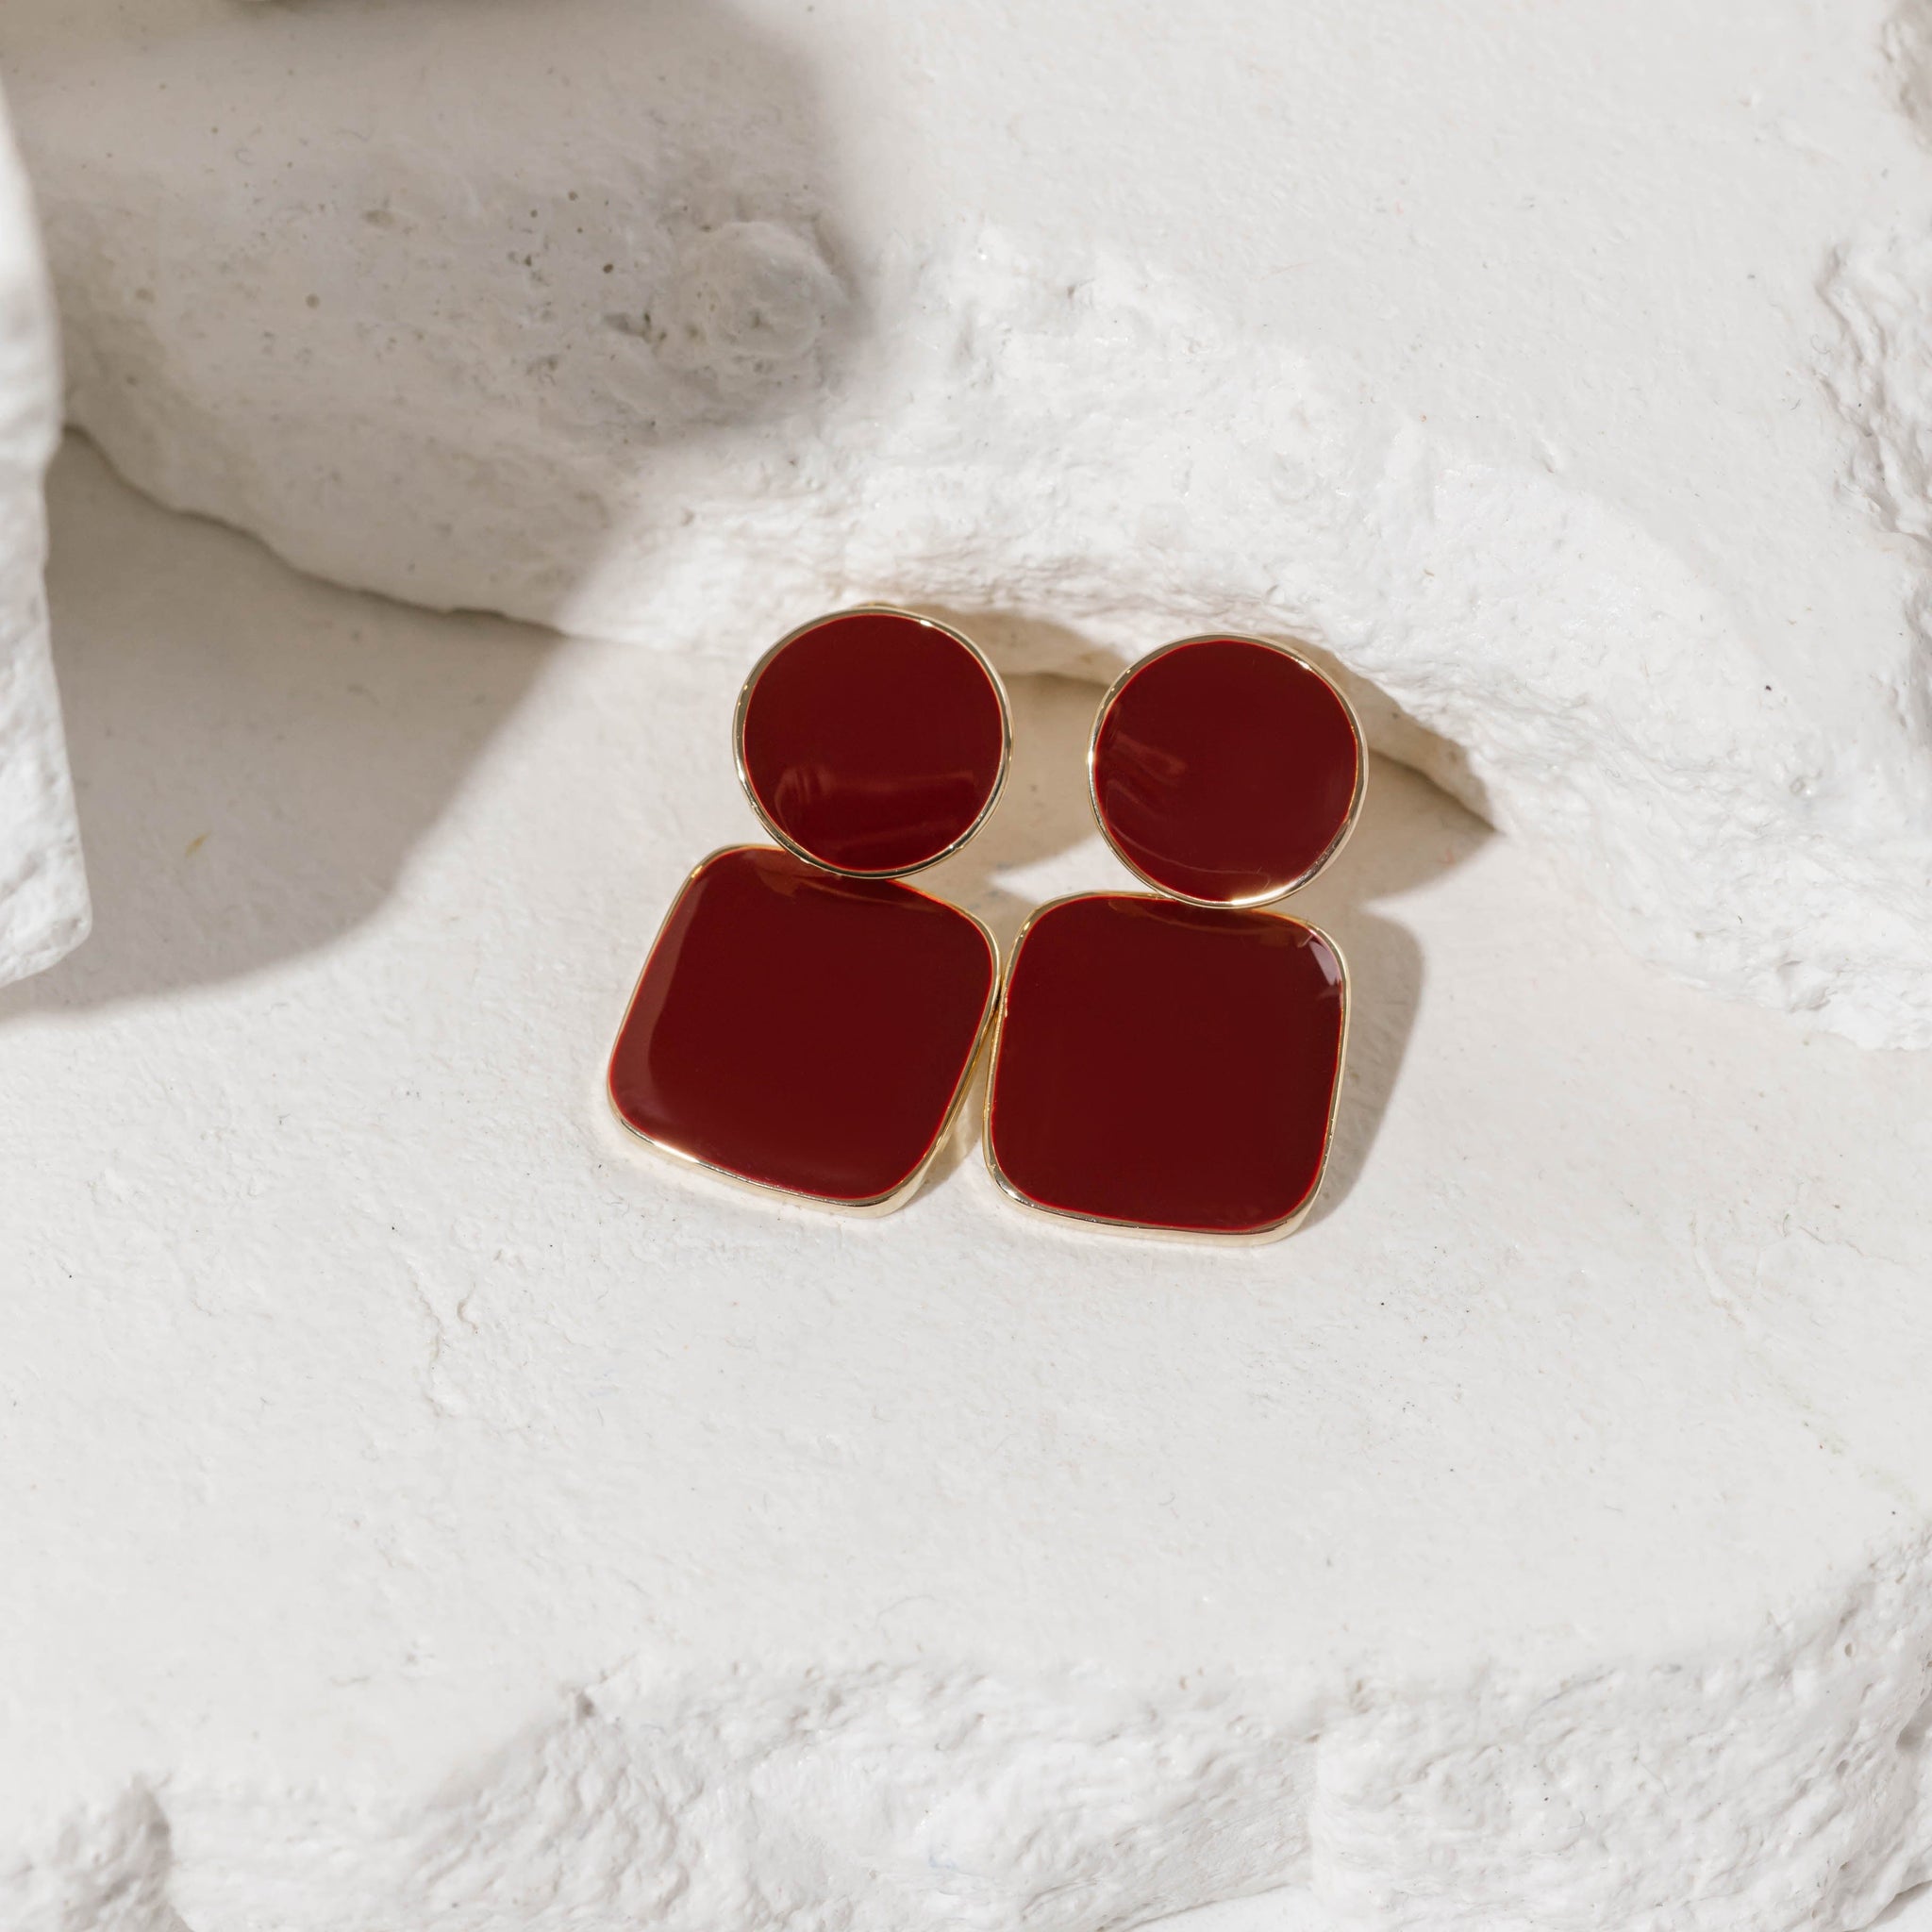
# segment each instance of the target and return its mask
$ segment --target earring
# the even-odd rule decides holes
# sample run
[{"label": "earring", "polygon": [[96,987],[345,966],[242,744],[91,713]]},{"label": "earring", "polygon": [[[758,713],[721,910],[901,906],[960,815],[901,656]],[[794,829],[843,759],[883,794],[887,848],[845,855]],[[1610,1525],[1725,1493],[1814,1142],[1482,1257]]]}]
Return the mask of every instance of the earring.
[{"label": "earring", "polygon": [[711,854],[691,873],[665,919],[636,988],[608,1063],[608,1095],[622,1124],[660,1151],[738,1182],[846,1212],[886,1212],[910,1196],[939,1146],[964,1089],[996,1000],[1000,965],[992,935],[964,910],[900,881],[962,847],[994,808],[1008,770],[1011,733],[1005,691],[993,669],[965,636],[939,622],[882,606],[825,616],[789,634],[750,673],[734,718],[734,760],[754,810],[778,845],[732,847]]},{"label": "earring", "polygon": [[1257,908],[1307,884],[1336,856],[1357,818],[1366,777],[1365,747],[1353,710],[1335,685],[1293,651],[1252,638],[1216,636],[1186,639],[1139,660],[1107,692],[1089,746],[1089,778],[1094,813],[1114,852],[1159,896],[1117,892],[1078,895],[1042,907],[1020,932],[1003,992],[986,1105],[985,1153],[994,1181],[1020,1205],[1136,1231],[1195,1238],[1266,1240],[1291,1232],[1311,1207],[1328,1154],[1345,1046],[1348,978],[1339,947],[1314,925]]}]

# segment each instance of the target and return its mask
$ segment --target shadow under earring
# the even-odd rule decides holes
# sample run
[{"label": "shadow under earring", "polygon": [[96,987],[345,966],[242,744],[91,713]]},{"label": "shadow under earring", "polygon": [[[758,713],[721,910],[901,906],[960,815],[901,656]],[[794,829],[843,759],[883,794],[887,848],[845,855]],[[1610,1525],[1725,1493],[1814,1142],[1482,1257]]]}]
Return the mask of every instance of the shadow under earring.
[{"label": "shadow under earring", "polygon": [[608,1063],[608,1095],[621,1122],[659,1151],[741,1183],[844,1212],[885,1212],[910,1196],[941,1141],[965,1087],[996,998],[1000,966],[992,935],[964,910],[901,881],[960,848],[991,813],[1005,779],[1011,741],[1007,701],[997,675],[965,637],[935,621],[882,606],[823,617],[782,639],[746,678],[734,717],[734,758],[752,807],[779,845],[733,847],[711,854],[691,874],[665,920],[638,983]]},{"label": "shadow under earring", "polygon": [[1106,694],[1089,749],[1089,779],[1098,824],[1121,859],[1159,894],[1086,893],[1042,907],[1021,930],[1003,993],[986,1108],[985,1152],[992,1177],[1021,1206],[1135,1231],[1191,1238],[1266,1240],[1291,1232],[1311,1207],[1328,1155],[1345,1047],[1348,977],[1339,947],[1314,925],[1257,908],[1302,887],[1334,858],[1357,818],[1366,777],[1365,749],[1354,713],[1337,688],[1297,654],[1257,639],[1220,636],[1182,640],[1132,665]]}]

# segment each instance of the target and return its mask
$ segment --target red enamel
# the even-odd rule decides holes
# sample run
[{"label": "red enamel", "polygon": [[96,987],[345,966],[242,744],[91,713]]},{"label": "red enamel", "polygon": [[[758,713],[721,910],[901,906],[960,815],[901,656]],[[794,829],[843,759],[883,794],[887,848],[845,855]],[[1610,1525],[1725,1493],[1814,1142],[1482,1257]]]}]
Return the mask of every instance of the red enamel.
[{"label": "red enamel", "polygon": [[1096,807],[1104,831],[1124,859],[1152,885],[1186,898],[1219,903],[1252,901],[1283,893],[1317,871],[1347,823],[1359,787],[1361,747],[1344,701],[1324,677],[1284,652],[1254,641],[1217,638],[1190,641],[1148,658],[1116,689],[1095,735],[1092,774]]},{"label": "red enamel", "polygon": [[908,872],[937,859],[969,832],[995,795],[1005,754],[1005,720],[997,686],[975,655],[949,632],[900,612],[860,611],[827,618],[787,641],[758,671],[741,710],[740,756],[748,789],[766,822],[805,854],[839,871],[881,874]]},{"label": "red enamel", "polygon": [[744,1179],[851,1206],[889,1196],[915,1173],[936,1143],[969,1070],[993,995],[998,963],[989,938],[967,914],[906,884],[832,877],[781,850],[745,846],[707,858],[674,904],[642,974],[609,1061],[609,1094],[620,1118],[647,1140]]},{"label": "red enamel", "polygon": [[1026,931],[1011,970],[988,1117],[989,1150],[1007,1184],[1033,1205],[1106,1221],[1214,1235],[1267,1232],[1291,1218],[1314,1193],[1324,1162],[1344,1032],[1342,967],[1332,946],[1316,929],[1274,912],[1191,907],[1138,894],[1079,897],[1044,909]]}]

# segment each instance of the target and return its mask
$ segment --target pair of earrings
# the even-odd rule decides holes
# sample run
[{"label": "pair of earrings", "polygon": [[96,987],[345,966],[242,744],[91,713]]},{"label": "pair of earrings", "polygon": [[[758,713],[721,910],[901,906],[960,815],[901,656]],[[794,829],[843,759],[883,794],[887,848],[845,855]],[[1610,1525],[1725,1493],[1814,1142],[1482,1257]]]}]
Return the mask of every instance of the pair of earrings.
[{"label": "pair of earrings", "polygon": [[1089,783],[1101,832],[1153,893],[1087,892],[1041,907],[1023,927],[1004,979],[993,936],[969,913],[903,881],[961,848],[994,809],[1009,764],[1010,721],[1001,680],[974,644],[946,624],[883,606],[819,618],[775,644],[745,680],[734,718],[736,765],[754,809],[778,845],[726,847],[703,860],[674,902],[641,973],[608,1063],[608,1095],[621,1122],[658,1150],[742,1183],[848,1212],[886,1212],[910,1196],[943,1139],[991,1027],[984,1145],[992,1178],[1020,1206],[1120,1228],[1191,1238],[1263,1240],[1290,1232],[1313,1204],[1332,1134],[1347,1027],[1347,974],[1335,943],[1314,926],[1258,908],[1303,886],[1336,855],[1359,813],[1367,763],[1357,721],[1335,685],[1285,647],[1234,635],[1190,638],[1142,658],[1106,694],[1089,747]]}]

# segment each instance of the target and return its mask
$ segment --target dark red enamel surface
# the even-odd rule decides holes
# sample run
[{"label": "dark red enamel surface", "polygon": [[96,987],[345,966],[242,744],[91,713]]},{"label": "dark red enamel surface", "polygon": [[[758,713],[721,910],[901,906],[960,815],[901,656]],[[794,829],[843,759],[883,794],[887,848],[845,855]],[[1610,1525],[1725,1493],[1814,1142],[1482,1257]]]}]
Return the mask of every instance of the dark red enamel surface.
[{"label": "dark red enamel surface", "polygon": [[678,897],[654,948],[612,1051],[608,1090],[620,1117],[648,1139],[743,1178],[846,1204],[872,1201],[891,1192],[914,1173],[937,1140],[973,1056],[994,987],[995,958],[985,934],[958,909],[897,882],[835,878],[775,848],[736,848],[708,859]]},{"label": "dark red enamel surface", "polygon": [[840,870],[881,874],[908,871],[936,859],[971,829],[996,791],[1004,751],[1004,720],[996,686],[976,657],[947,633],[907,615],[863,611],[829,618],[793,638],[762,668],[745,704],[740,750],[750,791],[767,821],[808,855]]},{"label": "dark red enamel surface", "polygon": [[1199,1233],[1257,1233],[1283,1223],[1307,1201],[1321,1176],[1342,1040],[1343,996],[1340,960],[1315,930],[1274,912],[1192,907],[1141,895],[1111,894],[1071,899],[1040,914],[1014,958],[991,1092],[990,1148],[1007,1182],[1036,1205],[1106,1220]]},{"label": "dark red enamel surface", "polygon": [[1224,903],[1272,896],[1302,881],[1318,867],[1348,819],[1357,785],[1360,749],[1349,713],[1329,681],[1287,654],[1249,640],[1211,639],[1187,642],[1151,658],[1126,680],[1108,707],[1094,741],[1094,791],[1103,828],[1123,857],[1152,884],[1189,898]]}]

